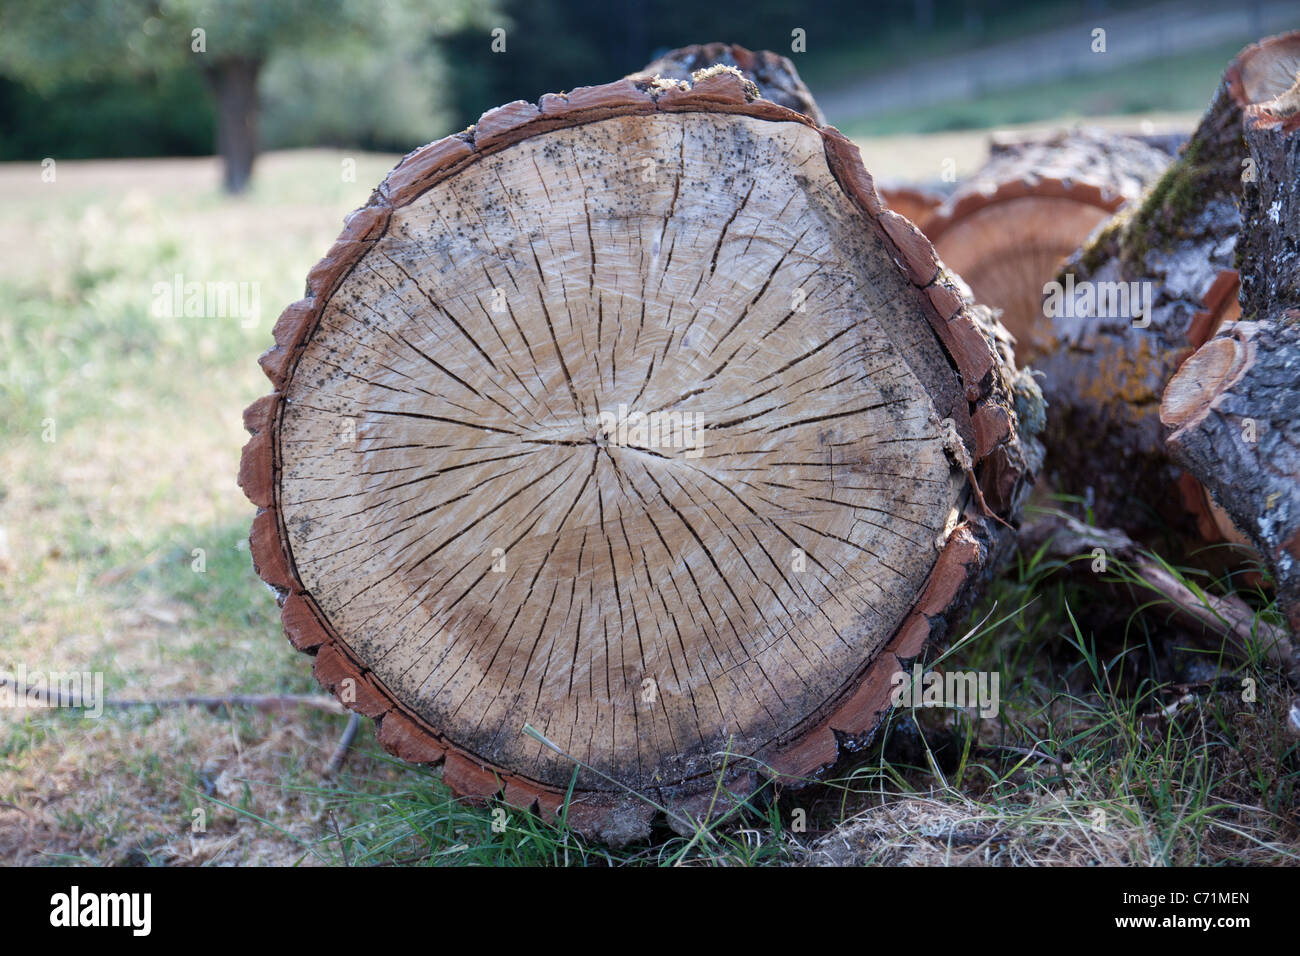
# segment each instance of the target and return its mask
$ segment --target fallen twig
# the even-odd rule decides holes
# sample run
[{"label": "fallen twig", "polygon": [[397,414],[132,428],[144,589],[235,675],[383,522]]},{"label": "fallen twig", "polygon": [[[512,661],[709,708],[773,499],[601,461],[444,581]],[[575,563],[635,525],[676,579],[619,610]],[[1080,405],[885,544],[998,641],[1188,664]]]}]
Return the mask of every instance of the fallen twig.
[{"label": "fallen twig", "polygon": [[324,776],[332,777],[340,770],[347,757],[360,725],[360,715],[354,712],[350,714],[348,722],[330,759],[324,771]]},{"label": "fallen twig", "polygon": [[1045,547],[1045,556],[1067,561],[1089,555],[1094,549],[1101,548],[1112,560],[1117,559],[1129,565],[1136,579],[1161,597],[1184,624],[1221,634],[1228,639],[1228,644],[1241,658],[1249,657],[1252,642],[1262,649],[1269,662],[1283,669],[1293,685],[1300,688],[1300,658],[1286,629],[1258,619],[1252,609],[1238,597],[1195,593],[1150,554],[1142,549],[1121,530],[1092,527],[1059,512],[1050,512],[1025,523],[1019,535],[1022,550],[1033,552]]},{"label": "fallen twig", "polygon": [[1024,748],[1006,745],[988,745],[977,748],[983,752],[1001,751],[1018,754],[1030,759],[1046,761],[1064,769],[1070,761],[1033,748]]}]

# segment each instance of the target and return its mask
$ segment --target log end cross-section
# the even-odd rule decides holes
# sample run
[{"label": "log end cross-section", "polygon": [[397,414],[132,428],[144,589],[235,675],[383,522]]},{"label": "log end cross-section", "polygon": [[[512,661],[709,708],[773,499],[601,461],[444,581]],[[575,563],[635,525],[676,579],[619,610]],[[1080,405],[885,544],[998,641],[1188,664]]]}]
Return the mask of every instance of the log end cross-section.
[{"label": "log end cross-section", "polygon": [[445,763],[444,779],[459,795],[557,813],[578,768],[568,822],[612,843],[643,835],[654,803],[680,816],[718,784],[744,792],[760,773],[793,781],[816,773],[870,735],[889,708],[890,678],[963,604],[999,548],[1028,480],[1011,385],[1014,372],[987,315],[963,300],[918,231],[882,207],[855,148],[836,132],[757,96],[735,71],[714,68],[688,82],[623,81],[491,110],[472,130],[416,150],[395,168],[308,279],[308,297],[286,309],[262,363],[276,391],[250,408],[241,483],[259,509],[252,540],[256,568],[280,594],[289,639],[316,658],[316,676],[351,706],[380,721],[379,741],[405,760]]}]

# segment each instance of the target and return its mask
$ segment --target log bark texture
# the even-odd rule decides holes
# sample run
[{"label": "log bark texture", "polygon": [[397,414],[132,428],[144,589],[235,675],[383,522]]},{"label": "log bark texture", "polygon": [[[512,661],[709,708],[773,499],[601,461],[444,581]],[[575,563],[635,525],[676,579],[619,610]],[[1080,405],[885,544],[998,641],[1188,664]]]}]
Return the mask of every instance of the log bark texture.
[{"label": "log bark texture", "polygon": [[1170,162],[1167,154],[1138,140],[1083,128],[1028,142],[998,145],[988,163],[925,218],[923,228],[945,264],[969,283],[975,300],[1001,310],[1001,321],[1015,337],[1018,364],[1030,365],[1050,347],[1051,330],[1043,315],[1043,286],[1056,275],[1063,261],[1081,246],[1093,230],[1159,178]]},{"label": "log bark texture", "polygon": [[926,232],[929,221],[943,203],[943,196],[931,190],[915,186],[899,184],[886,184],[877,186],[879,195],[889,208],[913,222],[922,232]]},{"label": "log bark texture", "polygon": [[1248,47],[1232,62],[1201,122],[1176,161],[1141,201],[1116,217],[1065,265],[1057,280],[1074,294],[1063,296],[1050,318],[1051,340],[1035,367],[1045,373],[1044,393],[1049,405],[1046,472],[1059,489],[1084,496],[1094,507],[1098,523],[1122,527],[1143,541],[1185,549],[1191,542],[1225,540],[1205,502],[1204,491],[1168,457],[1160,421],[1158,404],[1172,375],[1193,350],[1238,316],[1237,244],[1242,222],[1239,208],[1247,151],[1242,135],[1244,111],[1251,103],[1280,93],[1279,79],[1300,44],[1300,34],[1289,34]]},{"label": "log bark texture", "polygon": [[818,125],[824,125],[826,119],[789,58],[767,51],[752,51],[742,46],[715,42],[684,47],[669,52],[627,78],[634,83],[647,85],[656,80],[688,84],[694,83],[695,74],[720,67],[735,69],[747,81],[753,84],[752,94],[776,104],[803,114]]},{"label": "log bark texture", "polygon": [[1240,247],[1242,319],[1221,331],[1185,362],[1169,383],[1161,408],[1171,456],[1197,480],[1264,557],[1276,580],[1278,601],[1293,630],[1300,632],[1300,73],[1294,73],[1295,85],[1278,97],[1246,109],[1245,139],[1254,167],[1245,184]]},{"label": "log bark texture", "polygon": [[[352,708],[379,721],[378,740],[404,760],[444,763],[443,778],[461,796],[557,813],[578,768],[568,823],[612,844],[644,836],[657,806],[678,822],[751,791],[761,778],[801,782],[868,740],[889,708],[891,674],[945,633],[1006,545],[1035,457],[1015,410],[1035,389],[1014,371],[1006,333],[961,295],[920,232],[882,205],[853,144],[802,114],[761,98],[737,71],[721,67],[683,81],[625,80],[489,110],[471,130],[416,150],[394,169],[308,278],[308,297],[286,308],[262,364],[276,390],[249,408],[240,483],[259,510],[250,536],[255,568],[278,593],[289,640],[315,657],[315,676]],[[664,422],[690,415],[685,441],[664,440]]]}]

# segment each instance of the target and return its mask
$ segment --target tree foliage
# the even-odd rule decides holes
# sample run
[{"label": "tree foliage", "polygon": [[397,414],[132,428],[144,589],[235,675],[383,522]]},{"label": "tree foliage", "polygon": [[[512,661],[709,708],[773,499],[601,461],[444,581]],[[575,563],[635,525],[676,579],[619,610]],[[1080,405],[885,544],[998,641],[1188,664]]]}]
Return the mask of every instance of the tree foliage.
[{"label": "tree foliage", "polygon": [[217,144],[227,161],[227,188],[239,189],[246,179],[250,164],[257,145],[256,114],[260,96],[250,92],[264,76],[271,95],[264,103],[275,122],[275,145],[328,141],[381,145],[432,138],[445,115],[440,111],[443,73],[436,43],[442,38],[493,18],[494,4],[480,0],[153,0],[69,0],[60,4],[0,0],[0,73],[26,82],[38,94],[49,94],[61,86],[116,80],[129,83],[169,76],[185,69],[199,69],[207,78],[216,102]]}]

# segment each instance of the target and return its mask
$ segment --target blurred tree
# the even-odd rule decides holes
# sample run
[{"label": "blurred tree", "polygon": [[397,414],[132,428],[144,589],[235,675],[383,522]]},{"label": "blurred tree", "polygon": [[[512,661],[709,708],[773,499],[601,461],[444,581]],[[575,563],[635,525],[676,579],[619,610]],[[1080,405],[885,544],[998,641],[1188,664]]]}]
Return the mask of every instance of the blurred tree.
[{"label": "blurred tree", "polygon": [[[918,56],[940,57],[992,38],[1016,35],[1023,30],[1056,28],[1092,11],[1099,2],[1111,10],[1139,6],[1160,0],[829,0],[803,4],[782,0],[749,0],[743,5],[687,3],[676,0],[500,0],[499,26],[506,28],[505,49],[495,46],[477,24],[441,42],[450,68],[455,107],[460,125],[474,122],[483,110],[517,98],[534,100],[542,94],[607,81],[638,69],[668,50],[694,43],[721,41],[790,55],[803,78],[816,93]],[[795,29],[807,39],[802,53],[792,49]]]},{"label": "blurred tree", "polygon": [[491,17],[494,0],[247,0],[71,0],[58,4],[0,0],[0,70],[28,82],[38,90],[49,90],[62,83],[114,77],[158,75],[190,66],[201,70],[214,101],[217,149],[224,161],[224,187],[238,193],[247,186],[257,149],[258,81],[266,63],[281,53],[297,53],[322,71],[333,65],[336,75],[345,75],[360,52],[389,54],[396,58],[417,56],[442,37]]},{"label": "blurred tree", "polygon": [[148,77],[116,77],[92,81],[64,80],[55,90],[37,93],[30,85],[0,75],[0,162],[37,160],[52,156],[59,159],[126,158],[144,155],[183,156],[210,155],[213,151],[214,113],[200,73],[186,69]]}]

